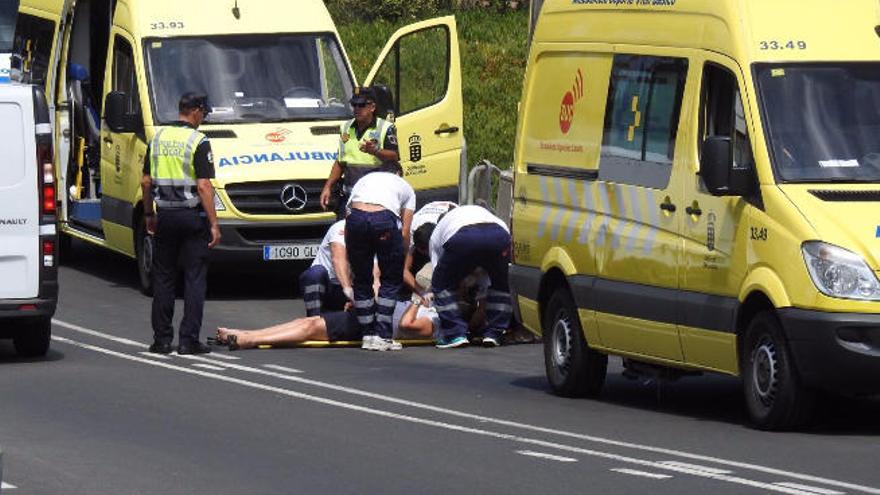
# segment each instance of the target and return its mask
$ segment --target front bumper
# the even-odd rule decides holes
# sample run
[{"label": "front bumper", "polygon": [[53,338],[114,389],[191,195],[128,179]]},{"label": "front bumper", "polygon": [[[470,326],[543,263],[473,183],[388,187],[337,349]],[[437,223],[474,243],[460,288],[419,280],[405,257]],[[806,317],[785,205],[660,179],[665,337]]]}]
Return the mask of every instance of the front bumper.
[{"label": "front bumper", "polygon": [[798,371],[807,386],[827,391],[852,395],[871,395],[880,393],[880,314],[834,313],[788,308],[778,311]]},{"label": "front bumper", "polygon": [[220,219],[221,243],[212,250],[211,258],[212,262],[263,262],[263,246],[272,245],[297,244],[306,243],[319,245],[329,227],[336,221],[331,217],[329,221],[302,223],[269,223],[249,222]]}]

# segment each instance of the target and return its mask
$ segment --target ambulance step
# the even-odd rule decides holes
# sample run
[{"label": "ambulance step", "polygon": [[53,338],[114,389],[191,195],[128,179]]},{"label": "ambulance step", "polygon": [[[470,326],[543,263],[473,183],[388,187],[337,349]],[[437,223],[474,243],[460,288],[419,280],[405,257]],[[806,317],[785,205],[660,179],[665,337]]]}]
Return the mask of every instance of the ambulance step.
[{"label": "ambulance step", "polygon": [[629,359],[623,359],[624,370],[621,374],[626,378],[632,380],[642,380],[660,382],[673,382],[688,376],[699,376],[703,374],[698,371],[689,371],[666,367]]}]

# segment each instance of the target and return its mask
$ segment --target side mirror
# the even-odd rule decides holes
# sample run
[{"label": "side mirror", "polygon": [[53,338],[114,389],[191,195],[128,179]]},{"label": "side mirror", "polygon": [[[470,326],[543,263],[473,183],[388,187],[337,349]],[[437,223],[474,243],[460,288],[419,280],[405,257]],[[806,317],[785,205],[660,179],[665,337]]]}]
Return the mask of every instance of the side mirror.
[{"label": "side mirror", "polygon": [[699,174],[703,180],[709,193],[715,196],[749,196],[754,188],[754,170],[749,166],[743,167],[735,166],[731,138],[723,136],[712,136],[705,140],[702,147]]},{"label": "side mirror", "polygon": [[373,88],[374,95],[376,102],[376,115],[383,118],[390,115],[392,122],[397,113],[393,96],[391,91],[387,86],[381,85],[374,85]]},{"label": "side mirror", "polygon": [[115,91],[108,94],[105,101],[105,115],[108,126],[113,133],[134,133],[138,132],[138,127],[137,123],[139,116],[136,114],[129,114],[125,111],[129,97],[124,92]]}]

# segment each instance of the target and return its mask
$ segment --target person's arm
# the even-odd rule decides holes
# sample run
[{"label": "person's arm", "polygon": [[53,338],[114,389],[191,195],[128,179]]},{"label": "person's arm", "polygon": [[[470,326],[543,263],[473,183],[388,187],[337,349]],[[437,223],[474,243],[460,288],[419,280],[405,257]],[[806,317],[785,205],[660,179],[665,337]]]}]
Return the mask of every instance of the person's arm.
[{"label": "person's arm", "polygon": [[147,234],[154,235],[156,229],[157,221],[152,194],[152,180],[151,175],[150,150],[149,145],[146,150],[141,184],[142,190],[142,199],[143,211],[145,218],[145,225]]},{"label": "person's arm", "polygon": [[401,318],[399,325],[400,329],[404,331],[416,333],[419,337],[431,337],[433,334],[433,324],[431,319],[427,317],[417,317],[419,305],[420,304],[412,303],[405,311]]},{"label": "person's arm", "polygon": [[409,251],[411,244],[411,226],[414,213],[414,210],[406,208],[402,210],[401,221],[402,219],[402,227],[401,231],[403,238],[404,251]]},{"label": "person's arm", "polygon": [[215,175],[214,166],[210,144],[206,138],[197,147],[194,159],[194,164],[197,180],[197,190],[202,208],[206,214],[209,223],[211,236],[208,247],[213,248],[220,242],[221,236],[216,211],[214,205],[214,198],[215,192],[211,180]]},{"label": "person's arm", "polygon": [[337,278],[344,293],[349,300],[354,299],[346,248],[344,244],[337,242],[330,242],[331,260]]},{"label": "person's arm", "polygon": [[337,160],[333,165],[329,176],[325,183],[320,195],[320,201],[321,207],[325,210],[327,210],[334,184],[342,178],[344,170],[341,163]]},{"label": "person's arm", "polygon": [[407,252],[404,264],[403,281],[407,288],[419,295],[421,295],[426,289],[420,286],[411,271],[413,260],[411,249],[406,251]]}]

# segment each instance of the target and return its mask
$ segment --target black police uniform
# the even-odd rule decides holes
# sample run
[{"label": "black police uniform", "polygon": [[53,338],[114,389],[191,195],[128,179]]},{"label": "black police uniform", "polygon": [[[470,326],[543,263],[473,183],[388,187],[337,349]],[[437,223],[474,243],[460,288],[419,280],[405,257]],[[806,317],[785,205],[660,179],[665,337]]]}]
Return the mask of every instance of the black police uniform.
[{"label": "black police uniform", "polygon": [[[184,274],[184,314],[179,331],[179,349],[200,345],[199,340],[207,282],[210,230],[204,211],[200,204],[195,207],[167,208],[158,208],[158,221],[152,270],[153,274],[153,288],[152,323],[155,343],[159,345],[171,345],[174,333],[172,323],[174,310],[178,261],[182,265]],[[214,179],[215,171],[210,143],[206,138],[199,144],[194,154],[194,170],[197,179]],[[148,146],[143,169],[144,175],[151,175],[151,151]],[[179,121],[172,126],[194,128],[190,123]],[[153,190],[157,198],[162,191],[154,186]]]}]

